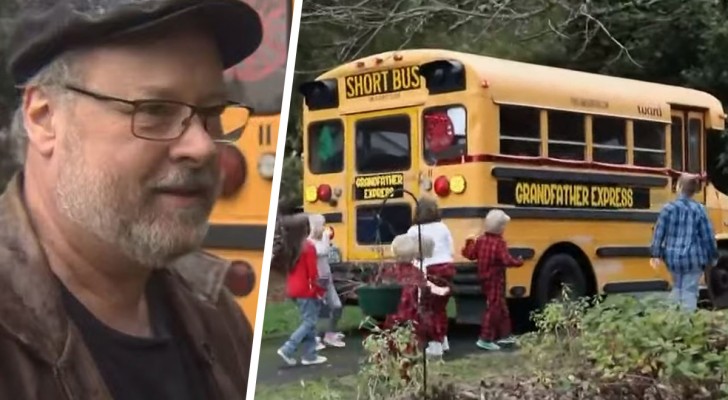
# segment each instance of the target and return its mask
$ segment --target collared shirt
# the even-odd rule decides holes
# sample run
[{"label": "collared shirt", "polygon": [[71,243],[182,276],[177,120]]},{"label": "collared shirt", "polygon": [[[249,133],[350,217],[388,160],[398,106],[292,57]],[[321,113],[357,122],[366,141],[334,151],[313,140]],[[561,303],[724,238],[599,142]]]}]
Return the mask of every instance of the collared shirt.
[{"label": "collared shirt", "polygon": [[678,199],[665,205],[661,211],[655,228],[651,248],[652,257],[662,259],[672,271],[684,273],[703,269],[708,264],[718,258],[718,251],[713,229],[704,206],[696,201],[681,195]]},{"label": "collared shirt", "polygon": [[439,221],[420,225],[419,230],[417,225],[410,227],[407,234],[417,240],[420,228],[423,237],[429,237],[433,240],[434,246],[432,256],[424,259],[424,266],[427,267],[434,265],[449,263],[453,263],[453,239],[449,229],[443,222]]}]

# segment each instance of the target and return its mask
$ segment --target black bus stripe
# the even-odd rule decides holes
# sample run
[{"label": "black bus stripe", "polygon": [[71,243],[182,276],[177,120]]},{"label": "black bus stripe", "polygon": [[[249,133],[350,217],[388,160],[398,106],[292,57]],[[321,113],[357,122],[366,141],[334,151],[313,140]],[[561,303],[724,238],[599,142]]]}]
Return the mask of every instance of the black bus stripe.
[{"label": "black bus stripe", "polygon": [[[524,207],[501,207],[501,209],[514,219],[555,219],[578,220],[617,221],[642,222],[655,222],[659,213],[648,211],[632,211],[588,209],[566,209],[546,208]],[[491,209],[499,207],[447,207],[441,209],[441,218],[454,219],[483,218]]]},{"label": "black bus stripe", "polygon": [[243,250],[264,250],[267,227],[266,225],[244,224],[211,224],[203,243],[203,248]]}]

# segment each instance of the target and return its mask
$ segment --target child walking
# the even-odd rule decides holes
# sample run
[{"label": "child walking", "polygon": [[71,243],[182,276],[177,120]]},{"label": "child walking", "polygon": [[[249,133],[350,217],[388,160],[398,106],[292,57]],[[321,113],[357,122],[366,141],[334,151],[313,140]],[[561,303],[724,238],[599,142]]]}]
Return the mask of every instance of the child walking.
[{"label": "child walking", "polygon": [[[415,223],[406,233],[416,239],[421,231],[422,236],[432,238],[433,246],[431,254],[426,256],[423,261],[428,280],[434,284],[446,287],[452,287],[452,281],[456,272],[453,262],[453,239],[449,228],[441,221],[439,208],[435,199],[428,197],[421,197],[415,213]],[[448,324],[447,307],[450,297],[450,292],[441,296],[429,292],[427,302],[430,306],[433,317],[432,324],[432,336],[426,350],[427,354],[433,356],[441,356],[450,349],[447,337]]]},{"label": "child walking", "polygon": [[294,300],[298,307],[301,320],[301,324],[292,334],[282,347],[278,349],[277,354],[288,364],[292,366],[297,364],[294,354],[301,345],[303,353],[301,359],[302,365],[313,365],[325,363],[328,359],[316,353],[316,324],[319,315],[324,289],[319,286],[316,259],[316,250],[313,242],[307,239],[309,224],[306,215],[299,214],[288,218],[284,223],[287,245],[293,249],[289,252],[298,257],[291,257],[287,267],[288,272],[286,289],[288,297]]},{"label": "child walking", "polygon": [[[417,338],[423,345],[428,338],[432,337],[432,308],[426,304],[421,314],[418,305],[418,289],[423,291],[422,301],[426,301],[432,297],[427,295],[433,292],[440,296],[449,292],[449,288],[438,286],[427,280],[423,271],[413,265],[413,260],[419,258],[419,243],[417,239],[409,235],[400,235],[395,237],[391,245],[396,264],[382,274],[382,278],[394,280],[402,286],[402,291],[398,308],[396,313],[387,316],[384,326],[387,330],[396,326],[410,321],[414,322]],[[423,258],[431,255],[434,245],[431,238],[423,236],[422,241]]]},{"label": "child walking", "polygon": [[502,346],[512,344],[516,340],[511,336],[512,330],[511,323],[505,296],[505,272],[507,267],[518,267],[524,264],[522,259],[512,257],[508,251],[507,245],[502,235],[510,218],[503,210],[494,209],[489,212],[485,219],[485,233],[476,239],[468,238],[461,254],[471,260],[477,260],[478,277],[481,283],[482,291],[486,298],[487,306],[482,318],[480,338],[475,345],[486,350],[500,350]]},{"label": "child walking", "polygon": [[315,246],[317,259],[316,261],[319,281],[319,285],[326,291],[323,300],[324,304],[328,311],[329,323],[328,328],[323,337],[323,345],[340,348],[346,347],[343,340],[344,335],[337,331],[337,326],[342,314],[342,304],[334,285],[333,277],[328,259],[329,255],[330,247],[331,232],[325,228],[325,219],[323,215],[317,214],[311,214],[309,218],[310,233],[309,238]]}]

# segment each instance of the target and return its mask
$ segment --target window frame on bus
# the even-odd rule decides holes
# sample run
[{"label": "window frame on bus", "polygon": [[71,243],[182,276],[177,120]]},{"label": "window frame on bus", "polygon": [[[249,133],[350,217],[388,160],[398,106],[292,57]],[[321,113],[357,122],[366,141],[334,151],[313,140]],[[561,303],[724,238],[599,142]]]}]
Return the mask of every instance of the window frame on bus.
[{"label": "window frame on bus", "polygon": [[[420,116],[421,130],[420,134],[421,138],[422,154],[421,153],[423,159],[428,166],[435,166],[439,160],[452,159],[452,158],[464,156],[468,154],[469,114],[468,110],[465,104],[461,103],[450,103],[452,104],[438,105],[434,105],[423,109]],[[451,157],[435,158],[435,162],[431,162],[427,149],[426,142],[427,135],[426,134],[426,124],[425,117],[427,113],[432,111],[453,109],[458,108],[464,109],[465,117],[464,135],[465,141],[462,145],[451,145],[448,150],[449,150],[455,147],[462,147],[462,150],[459,155]]]},{"label": "window frame on bus", "polygon": [[[664,168],[667,164],[667,137],[669,130],[669,124],[661,121],[631,119],[633,137],[631,149],[632,153],[632,165],[639,167],[658,168]],[[637,145],[638,137],[637,130],[637,126],[646,126],[648,125],[661,126],[660,132],[661,144],[660,148],[652,148]],[[640,162],[638,160],[638,154],[657,154],[662,156],[660,164],[652,164]],[[645,133],[639,133],[640,141]],[[654,143],[651,139],[648,143]],[[659,132],[655,130],[651,132]]]},{"label": "window frame on bus", "polygon": [[[499,153],[505,155],[521,157],[541,157],[543,154],[541,131],[541,113],[544,109],[537,107],[512,104],[496,103],[497,107],[498,125],[498,135]],[[527,110],[530,112],[534,110],[537,122],[536,127],[536,137],[525,136],[503,135],[503,112],[508,109],[513,110]],[[509,152],[505,152],[503,144],[504,141],[514,143],[531,143],[536,144],[538,150],[536,154],[529,154],[525,155],[520,154],[516,154]]]},{"label": "window frame on bus", "polygon": [[[628,120],[621,117],[605,115],[595,115],[590,115],[591,122],[590,127],[592,138],[592,142],[591,146],[592,150],[592,161],[604,164],[615,165],[628,165],[629,159],[629,154],[630,150],[628,140]],[[613,145],[598,143],[597,136],[600,136],[604,132],[600,131],[597,135],[597,131],[595,128],[597,121],[612,121],[619,122],[622,127],[620,140],[623,144],[617,145]],[[613,151],[621,151],[623,154],[623,162],[605,161],[598,159],[597,154],[598,150]]]},{"label": "window frame on bus", "polygon": [[[576,111],[570,111],[558,109],[545,109],[546,117],[546,139],[547,153],[549,158],[553,158],[561,160],[578,161],[586,161],[588,148],[586,122],[588,114]],[[557,115],[572,117],[572,116],[579,117],[579,127],[583,140],[581,141],[566,140],[563,138],[553,138],[551,126],[552,120],[552,115],[559,116]],[[552,146],[580,147],[582,150],[580,158],[571,158],[552,155],[557,152],[552,150]],[[562,131],[558,129],[554,130],[560,135],[566,134],[569,135],[573,132]]]},{"label": "window frame on bus", "polygon": [[[389,210],[401,210],[402,212],[397,214],[409,219],[407,219],[408,225],[403,232],[392,235],[392,239],[399,234],[404,234],[412,225],[414,218],[414,209],[413,204],[405,201],[390,201],[383,207],[379,204],[354,204],[354,210],[355,230],[354,234],[357,245],[362,246],[369,246],[386,245],[391,244],[391,240],[389,241],[372,242],[362,241],[359,232],[361,225],[359,222],[359,211],[366,210],[366,212],[373,211],[375,214],[379,212],[383,214]],[[386,223],[386,216],[380,215],[383,222],[381,223]],[[405,207],[408,212],[404,212]]]},{"label": "window frame on bus", "polygon": [[[704,123],[702,119],[690,116],[690,114],[686,113],[687,119],[685,134],[685,153],[687,157],[684,167],[687,172],[695,174],[702,173],[705,168],[705,164],[703,154],[703,138],[705,135]],[[697,148],[691,148],[691,136],[697,137]],[[698,128],[695,132],[692,128],[694,122],[698,122]]]},{"label": "window frame on bus", "polygon": [[[307,126],[306,132],[307,138],[306,154],[307,168],[314,175],[323,175],[340,173],[344,171],[346,162],[345,158],[346,144],[346,138],[345,125],[342,118],[331,118],[310,122]],[[342,153],[341,168],[334,170],[327,170],[323,172],[316,170],[312,167],[314,151],[312,151],[313,142],[311,133],[313,125],[322,126],[328,123],[336,123],[340,129],[341,135],[341,140],[342,144],[341,149]],[[318,136],[316,140],[318,143]]]},{"label": "window frame on bus", "polygon": [[[676,171],[684,171],[686,167],[685,152],[685,118],[681,115],[671,115],[670,131],[671,139],[671,163],[670,168]],[[679,125],[675,123],[679,121]],[[679,130],[675,131],[677,127]]]},{"label": "window frame on bus", "polygon": [[[360,174],[377,174],[398,171],[407,171],[411,169],[413,165],[413,156],[412,152],[414,142],[412,137],[414,133],[412,131],[412,119],[410,114],[406,112],[399,112],[401,113],[386,114],[358,119],[353,122],[354,133],[353,137],[355,150],[354,159],[354,163],[355,171]],[[407,166],[400,169],[386,168],[371,170],[362,170],[361,168],[358,151],[360,147],[358,143],[359,133],[359,124],[379,120],[401,118],[405,117],[409,125],[407,137],[408,152],[407,156],[408,160]]]}]

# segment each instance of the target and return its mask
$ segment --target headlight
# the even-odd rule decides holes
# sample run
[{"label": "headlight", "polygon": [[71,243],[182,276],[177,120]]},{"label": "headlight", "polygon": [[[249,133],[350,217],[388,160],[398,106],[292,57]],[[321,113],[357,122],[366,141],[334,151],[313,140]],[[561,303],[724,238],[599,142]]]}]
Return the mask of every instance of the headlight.
[{"label": "headlight", "polygon": [[265,179],[272,179],[274,174],[275,162],[275,155],[270,153],[266,153],[261,156],[258,161],[257,165],[259,174]]}]

